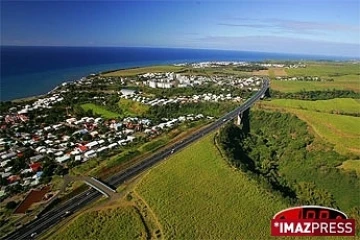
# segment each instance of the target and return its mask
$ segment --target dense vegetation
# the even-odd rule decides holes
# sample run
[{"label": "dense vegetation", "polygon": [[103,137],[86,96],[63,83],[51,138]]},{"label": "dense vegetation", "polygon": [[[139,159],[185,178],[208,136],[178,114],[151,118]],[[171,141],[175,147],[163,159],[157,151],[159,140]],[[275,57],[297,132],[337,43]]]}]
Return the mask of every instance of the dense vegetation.
[{"label": "dense vegetation", "polygon": [[298,92],[284,92],[278,91],[271,89],[270,94],[272,98],[296,99],[305,100],[323,100],[337,98],[352,98],[359,99],[360,97],[360,93],[355,92],[350,90],[335,90],[337,89],[330,90],[306,91],[302,90]]},{"label": "dense vegetation", "polygon": [[[157,88],[143,87],[140,89],[135,89],[146,93],[147,94],[152,94],[159,98],[166,97],[183,96],[202,95],[200,94],[210,93],[218,95],[221,94],[225,94],[230,93],[234,96],[239,96],[243,98],[247,98],[251,96],[253,93],[252,91],[246,90],[239,88],[233,87],[229,87],[210,85],[200,85],[195,87],[177,88],[163,89]],[[226,91],[224,91],[225,89],[226,87]]]},{"label": "dense vegetation", "polygon": [[318,112],[330,113],[334,114],[349,115],[360,116],[360,102],[354,99],[350,98],[334,98],[336,99],[322,100],[310,101],[306,100],[288,99],[275,99],[261,104],[269,105],[279,107],[283,107],[293,109],[297,109],[308,110]]},{"label": "dense vegetation", "polygon": [[269,68],[258,65],[247,65],[243,66],[237,66],[232,69],[235,71],[239,71],[250,72],[262,70],[269,70],[267,69]]},{"label": "dense vegetation", "polygon": [[178,117],[190,114],[202,114],[205,116],[219,117],[237,107],[240,103],[228,102],[222,102],[218,103],[212,102],[201,102],[199,103],[186,103],[182,104],[178,103],[173,103],[160,106],[154,106],[149,109],[147,116],[150,117],[156,121],[162,118]]},{"label": "dense vegetation", "polygon": [[251,131],[247,132],[229,122],[220,133],[219,141],[229,159],[232,164],[256,179],[267,189],[274,191],[285,198],[287,203],[296,204],[315,204],[336,207],[349,212],[356,212],[359,205],[358,192],[353,190],[360,188],[360,182],[355,171],[343,172],[336,167],[346,160],[346,157],[340,155],[326,146],[314,140],[313,136],[308,133],[306,124],[293,115],[281,113],[275,113],[260,111],[250,113]]},{"label": "dense vegetation", "polygon": [[284,111],[292,113],[308,124],[317,136],[330,143],[334,144],[334,149],[338,152],[352,159],[360,155],[359,143],[360,133],[360,129],[357,127],[360,125],[359,110],[359,104],[358,100],[343,98],[336,98],[338,99],[310,101],[302,100],[279,99],[261,102],[258,107],[262,109],[269,109],[279,111]]}]

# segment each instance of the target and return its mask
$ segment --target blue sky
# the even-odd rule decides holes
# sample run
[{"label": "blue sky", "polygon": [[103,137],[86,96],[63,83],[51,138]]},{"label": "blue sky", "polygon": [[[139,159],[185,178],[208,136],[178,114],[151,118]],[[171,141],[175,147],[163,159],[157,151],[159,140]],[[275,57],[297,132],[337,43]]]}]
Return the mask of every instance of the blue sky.
[{"label": "blue sky", "polygon": [[272,1],[268,0],[242,1],[192,1],[188,0],[178,1],[152,1],[146,0],[128,1],[6,1],[1,0],[1,45],[69,46],[136,46],[159,47],[202,48],[312,54],[360,57],[360,6],[358,0],[332,0]]}]

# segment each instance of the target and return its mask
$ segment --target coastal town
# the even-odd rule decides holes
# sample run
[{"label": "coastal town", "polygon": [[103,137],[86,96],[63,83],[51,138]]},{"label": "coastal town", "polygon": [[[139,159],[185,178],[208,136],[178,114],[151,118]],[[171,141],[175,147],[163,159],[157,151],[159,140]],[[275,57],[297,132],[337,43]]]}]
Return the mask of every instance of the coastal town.
[{"label": "coastal town", "polygon": [[[242,102],[254,92],[259,90],[263,81],[263,76],[248,76],[229,74],[202,74],[191,72],[180,72],[170,71],[141,73],[130,76],[119,77],[107,76],[103,74],[91,74],[78,80],[63,83],[47,94],[28,101],[3,102],[0,117],[0,198],[2,202],[16,206],[13,213],[20,214],[28,213],[28,209],[31,204],[24,208],[17,197],[33,191],[44,191],[43,197],[37,200],[47,202],[56,196],[58,192],[51,192],[51,179],[55,176],[63,176],[70,173],[71,169],[84,164],[93,159],[100,161],[130,149],[135,149],[175,129],[192,123],[200,126],[216,119],[216,114],[206,113],[200,108],[196,110],[200,106],[205,107],[209,104],[219,104],[209,108],[222,109],[224,105],[230,110]],[[182,65],[178,64],[174,67],[185,66],[191,69],[212,69],[226,66],[262,69],[269,67],[284,67],[284,65],[272,64],[251,64],[243,62],[207,62]],[[151,110],[155,115],[141,113],[136,111],[127,113],[123,104],[135,104],[139,108]],[[102,109],[113,114],[108,115],[97,112],[97,108]],[[84,107],[88,105],[96,108],[88,110]],[[290,67],[305,67],[301,64]],[[180,110],[189,108],[187,113]],[[153,92],[159,90],[163,92]]]}]

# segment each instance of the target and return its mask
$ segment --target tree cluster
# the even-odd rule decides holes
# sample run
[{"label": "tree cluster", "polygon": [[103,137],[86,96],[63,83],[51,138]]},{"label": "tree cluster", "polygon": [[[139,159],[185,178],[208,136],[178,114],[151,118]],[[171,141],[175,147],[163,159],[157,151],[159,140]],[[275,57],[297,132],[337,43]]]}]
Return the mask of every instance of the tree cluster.
[{"label": "tree cluster", "polygon": [[353,98],[358,99],[360,98],[360,94],[350,90],[340,90],[332,89],[334,90],[316,91],[307,91],[303,90],[299,92],[289,93],[282,92],[270,89],[270,94],[272,98],[294,99],[307,100],[325,100],[337,98]]},{"label": "tree cluster", "polygon": [[[314,139],[307,131],[306,124],[294,116],[286,113],[274,113],[262,111],[256,111],[250,113],[251,125],[251,132],[247,133],[239,127],[230,122],[222,128],[217,138],[220,145],[224,151],[231,164],[255,179],[265,188],[283,197],[288,204],[314,204],[332,207],[337,207],[336,201],[329,189],[331,188],[323,185],[320,187],[313,181],[315,173],[319,177],[328,174],[333,176],[334,181],[338,178],[345,179],[352,187],[357,188],[359,180],[356,174],[343,174],[335,167],[347,159],[333,151],[317,150],[308,151],[307,148],[313,143]],[[309,176],[306,176],[298,182],[288,175],[294,173],[287,170],[294,166],[294,162],[305,167],[310,167]]]}]

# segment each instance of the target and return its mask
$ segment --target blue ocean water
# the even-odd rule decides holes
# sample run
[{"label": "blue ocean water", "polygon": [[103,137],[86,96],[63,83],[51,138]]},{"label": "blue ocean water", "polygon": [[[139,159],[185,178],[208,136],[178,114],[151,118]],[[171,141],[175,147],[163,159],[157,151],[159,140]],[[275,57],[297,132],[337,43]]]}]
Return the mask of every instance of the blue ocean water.
[{"label": "blue ocean water", "polygon": [[167,64],[188,62],[211,61],[248,61],[277,60],[316,60],[320,59],[335,60],[347,60],[343,58],[287,54],[254,52],[238,51],[209,50],[189,49],[161,48],[139,48],[117,47],[25,47],[1,46],[0,50],[1,61],[0,100],[4,101],[46,93],[62,82],[74,80],[78,79],[91,73],[117,69],[158,64]]}]

